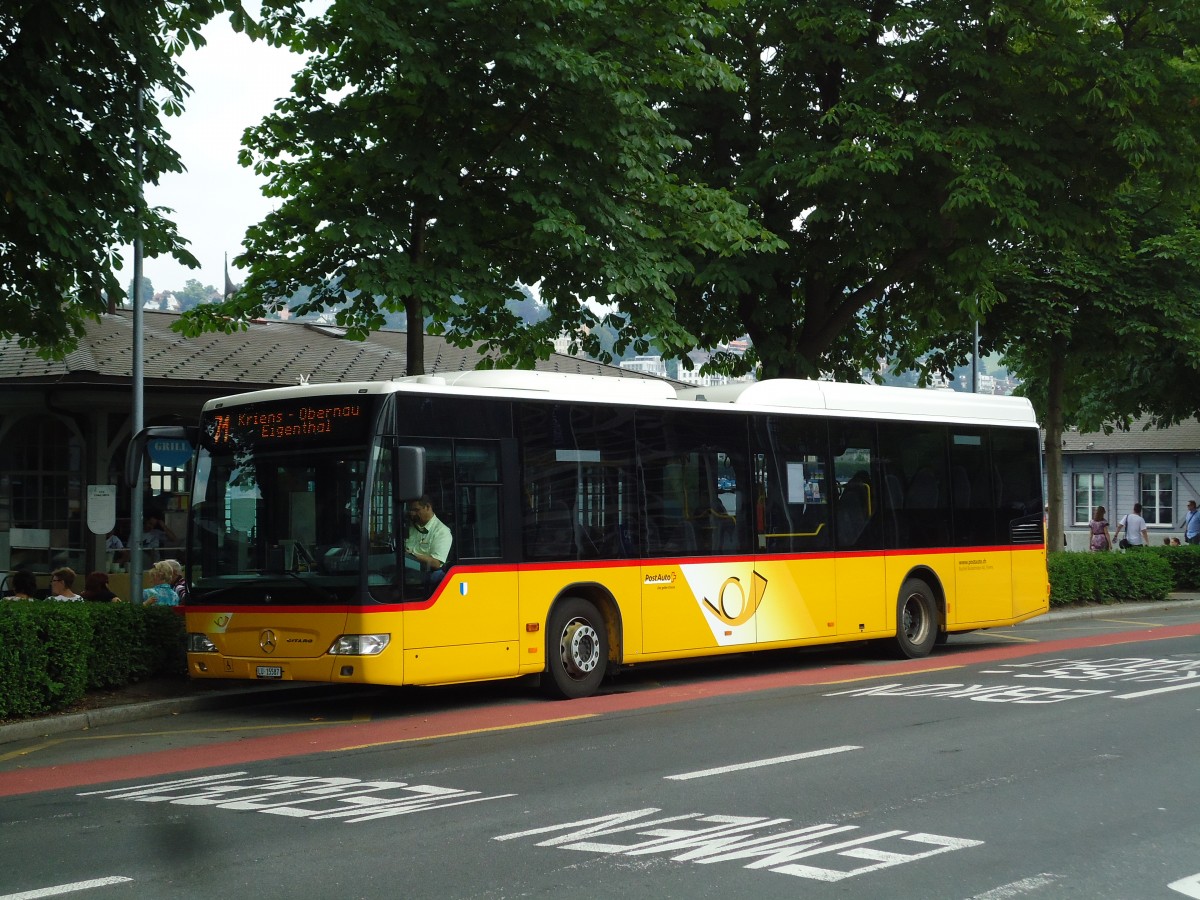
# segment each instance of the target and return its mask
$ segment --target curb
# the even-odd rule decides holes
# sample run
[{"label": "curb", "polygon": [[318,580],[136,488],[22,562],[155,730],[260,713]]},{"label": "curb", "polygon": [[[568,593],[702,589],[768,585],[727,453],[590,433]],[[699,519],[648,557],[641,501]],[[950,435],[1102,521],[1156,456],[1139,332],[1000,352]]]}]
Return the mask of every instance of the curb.
[{"label": "curb", "polygon": [[169,698],[101,708],[77,713],[51,714],[41,718],[20,721],[0,726],[0,744],[77,731],[84,731],[97,726],[119,724],[195,711],[233,708],[309,697],[344,689],[345,685],[316,684],[301,682],[266,686],[258,685],[197,696]]},{"label": "curb", "polygon": [[[345,685],[298,683],[284,684],[256,685],[198,696],[161,699],[27,720],[0,726],[0,744],[77,731],[85,731],[93,727],[125,723],[195,711],[230,708],[278,701],[286,693],[289,699],[304,699],[345,689]],[[1029,622],[1054,621],[1079,618],[1096,618],[1110,616],[1118,611],[1122,614],[1134,614],[1144,611],[1200,607],[1200,593],[1174,593],[1164,601],[1140,603],[1123,603],[1054,610]]]},{"label": "curb", "polygon": [[1031,622],[1052,621],[1077,618],[1097,618],[1110,616],[1120,610],[1122,614],[1156,610],[1162,610],[1186,608],[1194,608],[1200,605],[1200,593],[1173,593],[1162,601],[1137,603],[1121,603],[1103,604],[1094,606],[1065,608],[1059,610],[1053,609],[1045,615],[1026,621]]}]

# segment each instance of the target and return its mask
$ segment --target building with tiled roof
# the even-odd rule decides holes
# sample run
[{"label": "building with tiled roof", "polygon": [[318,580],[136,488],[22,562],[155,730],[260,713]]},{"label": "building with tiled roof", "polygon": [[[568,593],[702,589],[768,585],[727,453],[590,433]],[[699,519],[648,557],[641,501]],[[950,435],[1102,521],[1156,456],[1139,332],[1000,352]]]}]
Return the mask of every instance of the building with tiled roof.
[{"label": "building with tiled roof", "polygon": [[[93,533],[87,526],[87,497],[99,487],[116,488],[117,535],[127,538],[130,491],[120,475],[132,419],[133,313],[123,310],[89,325],[76,350],[61,360],[47,360],[13,340],[0,341],[0,575],[20,566],[37,571],[44,586],[49,569],[66,564],[81,573],[104,568],[113,556],[105,551],[106,535]],[[216,396],[277,386],[391,379],[406,374],[406,333],[379,331],[363,341],[348,340],[342,328],[298,322],[262,321],[233,334],[209,333],[190,339],[173,330],[178,314],[146,311],[143,317],[143,424],[194,424],[204,402]],[[438,374],[474,369],[483,357],[477,350],[457,348],[440,336],[424,337],[425,373]],[[556,353],[535,365],[538,370],[635,378],[644,376],[588,360]],[[182,474],[151,473],[151,490],[182,490]],[[184,514],[167,508],[168,521],[182,534]]]},{"label": "building with tiled roof", "polygon": [[1115,534],[1117,524],[1135,503],[1141,503],[1151,544],[1161,544],[1164,538],[1184,538],[1184,522],[1187,501],[1200,498],[1200,422],[1191,420],[1166,429],[1144,428],[1145,422],[1137,421],[1128,431],[1116,430],[1110,433],[1069,431],[1063,435],[1064,526],[1068,549],[1087,550],[1090,533],[1088,525],[1094,507],[1104,506],[1111,534]]}]

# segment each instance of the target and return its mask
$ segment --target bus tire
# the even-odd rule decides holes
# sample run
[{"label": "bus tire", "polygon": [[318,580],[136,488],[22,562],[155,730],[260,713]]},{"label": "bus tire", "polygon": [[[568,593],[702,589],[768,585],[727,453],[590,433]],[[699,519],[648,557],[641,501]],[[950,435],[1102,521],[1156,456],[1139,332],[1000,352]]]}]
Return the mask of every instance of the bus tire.
[{"label": "bus tire", "polygon": [[603,680],[608,662],[608,636],[604,621],[597,608],[589,601],[576,597],[569,597],[554,606],[550,616],[547,632],[547,669],[542,678],[542,689],[550,696],[557,699],[577,699],[594,694]]},{"label": "bus tire", "polygon": [[909,578],[902,585],[897,603],[895,651],[902,658],[920,658],[929,655],[936,641],[941,628],[937,606],[931,589],[922,579]]}]

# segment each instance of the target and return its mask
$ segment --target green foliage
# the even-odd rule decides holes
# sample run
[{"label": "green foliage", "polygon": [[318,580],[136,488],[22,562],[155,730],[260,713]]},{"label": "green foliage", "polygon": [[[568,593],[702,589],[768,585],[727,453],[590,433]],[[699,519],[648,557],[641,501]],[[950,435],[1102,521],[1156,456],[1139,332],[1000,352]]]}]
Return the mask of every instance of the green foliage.
[{"label": "green foliage", "polygon": [[0,602],[0,718],[16,718],[44,712],[49,708],[47,699],[48,663],[46,648],[40,641],[38,621],[32,603]]},{"label": "green foliage", "polygon": [[153,301],[155,290],[151,280],[143,276],[141,279],[141,286],[140,291],[135,290],[134,281],[130,278],[126,293],[126,298],[132,298],[136,295],[140,303],[144,306]]},{"label": "green foliage", "polygon": [[202,285],[197,279],[187,279],[183,288],[172,291],[180,304],[181,310],[190,309],[202,304],[219,301],[220,293],[213,285]]},{"label": "green foliage", "polygon": [[232,11],[234,28],[247,26],[240,0],[14,0],[0,8],[0,206],[0,337],[18,336],[22,344],[59,356],[72,349],[86,321],[106,311],[108,299],[125,296],[114,270],[120,267],[118,251],[140,235],[147,257],[167,253],[186,264],[197,265],[163,208],[146,208],[141,195],[143,183],[156,183],[164,173],[183,171],[177,152],[169,144],[163,116],[177,115],[190,89],[176,60],[185,47],[204,44],[199,29],[221,11]]},{"label": "green foliage", "polygon": [[883,356],[913,366],[934,335],[971,332],[971,319],[1000,299],[993,279],[998,251],[1016,243],[1078,240],[1096,233],[1095,215],[1134,173],[1177,160],[1180,167],[1193,160],[1196,125],[1183,53],[1196,46],[1198,7],[1189,0],[1175,0],[1134,13],[1103,0],[996,2],[981,8],[932,2],[881,4],[847,0],[808,4],[750,0],[729,10],[726,34],[710,44],[746,83],[741,92],[690,94],[670,108],[690,147],[675,164],[680,177],[726,188],[787,244],[786,252],[707,254],[693,260],[697,274],[679,321],[707,347],[747,330],[767,375],[811,375],[827,370],[853,379]]},{"label": "green foliage", "polygon": [[1182,175],[1165,180],[1142,175],[1127,186],[1094,221],[1102,228],[1095,241],[1053,244],[1032,242],[1011,248],[1005,260],[1007,270],[996,275],[1006,298],[991,311],[983,326],[983,346],[1004,349],[1007,363],[1025,384],[1025,389],[1047,431],[1047,480],[1050,491],[1050,532],[1061,533],[1065,507],[1061,495],[1061,437],[1064,428],[1074,425],[1086,430],[1128,426],[1134,416],[1145,416],[1162,426],[1197,414],[1200,383],[1200,253],[1197,244],[1199,185]]},{"label": "green foliage", "polygon": [[89,690],[115,687],[139,681],[152,676],[186,674],[182,617],[172,607],[146,607],[124,603],[90,604],[86,606],[90,615],[93,634],[87,661]]},{"label": "green foliage", "polygon": [[1171,564],[1152,547],[1120,553],[1052,553],[1048,558],[1052,607],[1088,602],[1113,603],[1163,600],[1172,590],[1185,588],[1174,584]]},{"label": "green foliage", "polygon": [[70,603],[33,601],[0,603],[0,718],[18,718],[62,709],[81,699],[87,691],[121,686],[153,676],[183,674],[186,670],[182,617],[173,609],[126,604]]},{"label": "green foliage", "polygon": [[47,602],[41,602],[43,608],[38,619],[39,632],[38,639],[45,646],[47,657],[47,704],[50,709],[61,708],[81,698],[87,690],[87,662],[92,633],[89,610],[81,603]]},{"label": "green foliage", "polygon": [[[133,672],[144,671],[147,676],[174,675],[185,675],[187,671],[185,644],[186,635],[183,618],[178,609],[169,607],[133,607],[145,611],[142,620],[144,637],[134,660]],[[139,680],[137,676],[129,680]]]},{"label": "green foliage", "polygon": [[0,717],[25,716],[60,708],[80,698],[86,690],[86,670],[87,650],[91,632],[86,610],[82,605],[38,601],[0,603]]},{"label": "green foliage", "polygon": [[[690,344],[675,319],[672,284],[690,272],[682,248],[697,243],[715,252],[764,246],[761,231],[729,195],[678,179],[667,168],[682,146],[664,115],[664,100],[692,90],[727,90],[735,85],[727,67],[705,52],[702,42],[718,25],[703,3],[687,0],[580,2],[573,0],[463,0],[432,4],[401,0],[334,0],[322,15],[308,19],[293,2],[264,3],[264,18],[279,40],[310,54],[290,96],[244,138],[241,162],[265,176],[278,208],[250,230],[239,264],[251,274],[232,302],[191,310],[180,324],[186,332],[239,328],[307,285],[314,291],[294,312],[332,309],[351,337],[363,337],[400,311],[461,346],[479,342],[511,364],[524,365],[547,355],[560,332],[578,333],[583,350],[607,357],[590,328],[602,321],[617,331],[616,354],[650,331]],[[523,299],[522,284],[537,285],[544,315],[532,321],[519,316],[511,301]],[[581,302],[589,297],[603,303],[620,297],[624,317],[606,315]],[[423,372],[420,343],[409,342],[409,374]]]},{"label": "green foliage", "polygon": [[1200,546],[1183,545],[1179,546],[1149,548],[1151,552],[1163,559],[1170,565],[1173,575],[1174,589],[1178,591],[1200,591]]},{"label": "green foliage", "polygon": [[[187,331],[240,328],[305,286],[318,286],[296,312],[331,309],[354,338],[402,314],[459,344],[481,342],[511,364],[526,365],[565,330],[598,359],[643,351],[649,334],[668,358],[750,335],[753,352],[715,358],[716,368],[742,372],[761,362],[765,375],[857,374],[886,356],[912,367],[925,350],[1005,300],[997,279],[1008,247],[1101,244],[1097,219],[1135,175],[1180,168],[1195,156],[1193,52],[1200,16],[1191,0],[1171,0],[1145,11],[1103,0],[1000,0],[981,10],[929,0],[900,4],[837,0],[814,4],[759,0],[738,3],[522,0],[507,3],[338,0],[310,19],[295,0],[273,0],[263,10],[272,39],[312,55],[277,112],[246,134],[241,161],[266,176],[279,208],[251,230],[240,263],[252,273],[234,302],[193,311],[181,325]],[[521,284],[537,284],[546,315],[533,320],[516,313]],[[418,344],[412,343],[409,370],[423,371]]]},{"label": "green foliage", "polygon": [[985,277],[967,293],[973,301],[957,315],[926,319],[912,347],[942,347],[933,364],[944,369],[969,357],[973,317],[981,320],[981,350],[1002,352],[1011,370],[1021,379],[1045,429],[1050,534],[1063,531],[1061,436],[1072,424],[1086,430],[1128,426],[1136,416],[1165,425],[1200,413],[1200,171],[1195,164],[1200,134],[1195,108],[1200,85],[1200,5],[1182,0],[1150,5],[1083,0],[1061,7],[1079,20],[1078,28],[1055,39],[1061,58],[1047,57],[1040,81],[1062,95],[1052,125],[1046,121],[1041,140],[1067,153],[1074,173],[1057,170],[1066,194],[1054,189],[1039,203],[1050,228],[1026,229],[995,245],[998,251],[985,261]]}]

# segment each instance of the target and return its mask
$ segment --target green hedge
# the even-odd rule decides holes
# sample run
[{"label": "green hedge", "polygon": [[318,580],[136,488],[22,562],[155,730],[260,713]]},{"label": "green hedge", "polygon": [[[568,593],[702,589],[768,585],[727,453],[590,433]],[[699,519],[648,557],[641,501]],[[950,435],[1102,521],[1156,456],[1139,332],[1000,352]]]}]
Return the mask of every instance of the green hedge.
[{"label": "green hedge", "polygon": [[171,607],[148,607],[119,603],[112,604],[30,601],[0,603],[0,719],[19,718],[63,709],[78,701],[89,691],[126,685],[153,676],[186,673],[183,618]]},{"label": "green hedge", "polygon": [[[1190,590],[1195,582],[1179,583],[1176,572],[1200,573],[1200,547],[1152,547],[1119,552],[1097,553],[1080,553],[1062,552],[1050,554],[1048,562],[1052,606],[1062,606],[1084,602],[1111,603],[1164,600],[1172,590]],[[1178,568],[1174,562],[1178,556]]]},{"label": "green hedge", "polygon": [[1172,569],[1174,582],[1174,591],[1200,591],[1200,546],[1182,545],[1184,546],[1156,547],[1147,548],[1153,553],[1166,561]]}]

